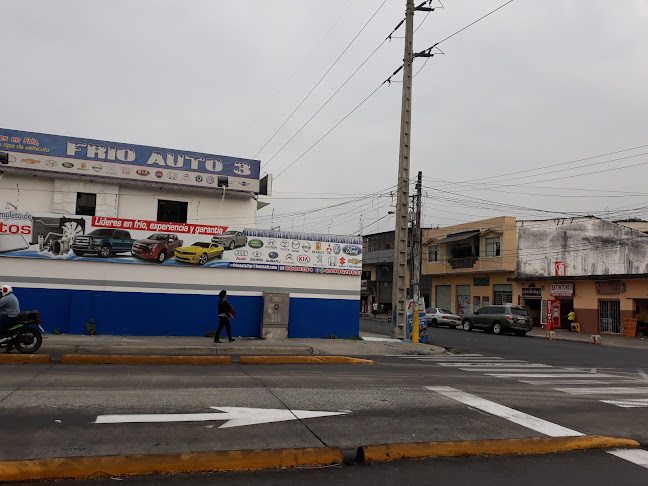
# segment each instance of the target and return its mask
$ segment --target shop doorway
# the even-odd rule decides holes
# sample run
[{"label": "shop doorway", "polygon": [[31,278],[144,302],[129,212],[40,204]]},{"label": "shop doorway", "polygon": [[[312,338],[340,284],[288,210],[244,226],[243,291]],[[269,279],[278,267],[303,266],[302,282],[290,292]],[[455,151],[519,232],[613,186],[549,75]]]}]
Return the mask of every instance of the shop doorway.
[{"label": "shop doorway", "polygon": [[599,300],[599,332],[621,334],[620,300]]},{"label": "shop doorway", "polygon": [[[568,319],[567,320],[567,315],[574,310],[573,299],[564,299],[560,298],[561,308],[561,329],[571,330],[570,327],[570,323]],[[578,316],[576,316],[576,322],[578,322]]]},{"label": "shop doorway", "polygon": [[532,326],[537,327],[541,327],[541,307],[542,299],[524,299],[524,306],[527,312],[531,318]]}]

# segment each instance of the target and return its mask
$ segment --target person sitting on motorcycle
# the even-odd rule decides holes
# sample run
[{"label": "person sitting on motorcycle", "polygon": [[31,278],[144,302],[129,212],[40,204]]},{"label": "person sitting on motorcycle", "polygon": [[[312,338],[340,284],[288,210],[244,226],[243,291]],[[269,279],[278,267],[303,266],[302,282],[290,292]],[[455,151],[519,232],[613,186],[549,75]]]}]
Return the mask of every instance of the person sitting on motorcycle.
[{"label": "person sitting on motorcycle", "polygon": [[0,332],[10,328],[16,324],[20,308],[18,299],[13,293],[12,287],[8,285],[0,285]]}]

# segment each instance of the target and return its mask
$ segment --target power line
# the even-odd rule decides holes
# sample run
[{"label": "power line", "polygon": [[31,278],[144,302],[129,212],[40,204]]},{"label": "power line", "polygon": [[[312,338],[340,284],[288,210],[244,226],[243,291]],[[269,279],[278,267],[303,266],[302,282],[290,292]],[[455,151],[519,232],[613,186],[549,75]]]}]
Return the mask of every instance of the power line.
[{"label": "power line", "polygon": [[[383,0],[377,9],[369,19],[336,59],[329,67],[298,105],[267,141],[257,152],[253,158],[256,159],[261,151],[270,143],[279,132],[307,100],[328,74],[343,56],[382,8],[385,4],[387,0]],[[276,154],[268,160],[264,165],[264,166],[270,163],[270,161],[278,154]]]}]

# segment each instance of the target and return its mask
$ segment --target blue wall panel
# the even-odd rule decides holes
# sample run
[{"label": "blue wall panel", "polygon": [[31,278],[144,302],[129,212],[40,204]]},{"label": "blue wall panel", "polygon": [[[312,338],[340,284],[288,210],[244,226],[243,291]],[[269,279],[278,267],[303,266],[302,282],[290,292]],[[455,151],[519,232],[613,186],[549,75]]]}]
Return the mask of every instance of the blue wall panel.
[{"label": "blue wall panel", "polygon": [[[216,329],[218,323],[217,312],[218,297],[209,295],[174,294],[77,290],[63,289],[41,289],[14,287],[16,296],[20,299],[21,310],[37,310],[41,312],[44,330],[50,333],[58,327],[62,333],[86,334],[86,323],[93,318],[97,327],[97,334],[129,335],[140,336],[152,335],[203,336],[207,331]],[[319,299],[310,298],[290,298],[289,338],[315,338],[328,337],[331,333],[340,339],[359,335],[359,306],[357,300]],[[232,322],[232,336],[259,337],[263,312],[263,298],[259,296],[233,296],[228,297],[236,309],[236,317]]]},{"label": "blue wall panel", "polygon": [[288,338],[328,338],[331,333],[338,338],[357,337],[359,333],[360,308],[358,300],[325,299],[305,298],[290,298],[289,327]]}]

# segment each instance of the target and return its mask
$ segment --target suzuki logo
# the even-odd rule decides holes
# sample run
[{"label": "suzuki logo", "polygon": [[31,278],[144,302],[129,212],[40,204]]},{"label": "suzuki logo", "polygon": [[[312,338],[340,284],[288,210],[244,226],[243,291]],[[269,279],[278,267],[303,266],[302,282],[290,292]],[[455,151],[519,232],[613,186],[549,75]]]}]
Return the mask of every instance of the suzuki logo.
[{"label": "suzuki logo", "polygon": [[339,262],[341,266],[345,264],[346,262],[344,257],[341,257],[339,260]]},{"label": "suzuki logo", "polygon": [[300,263],[306,263],[310,262],[310,257],[307,255],[300,255],[297,257],[297,261]]}]

